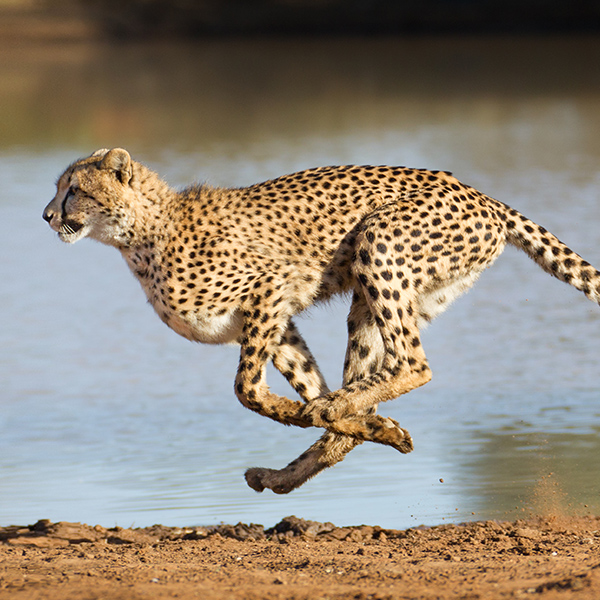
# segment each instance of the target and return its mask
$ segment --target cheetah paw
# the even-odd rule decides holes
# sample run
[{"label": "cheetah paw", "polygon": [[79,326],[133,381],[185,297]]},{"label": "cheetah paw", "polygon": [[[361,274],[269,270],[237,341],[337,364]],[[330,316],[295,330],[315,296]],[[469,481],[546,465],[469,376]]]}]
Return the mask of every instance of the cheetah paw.
[{"label": "cheetah paw", "polygon": [[371,441],[391,446],[402,453],[410,453],[414,448],[412,438],[407,430],[400,427],[397,421],[389,417],[381,419],[376,417],[367,417],[367,426],[371,431]]},{"label": "cheetah paw", "polygon": [[267,468],[254,467],[249,469],[245,473],[245,478],[249,487],[260,493],[266,488],[270,489],[277,494],[286,494],[292,491],[296,486],[282,480],[280,472],[276,470]]}]

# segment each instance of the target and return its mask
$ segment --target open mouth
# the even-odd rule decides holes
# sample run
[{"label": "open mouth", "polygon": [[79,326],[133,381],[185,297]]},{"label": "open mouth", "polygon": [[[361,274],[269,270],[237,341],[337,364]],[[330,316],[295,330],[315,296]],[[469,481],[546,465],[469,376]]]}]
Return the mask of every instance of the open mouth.
[{"label": "open mouth", "polygon": [[61,225],[60,229],[60,233],[67,235],[72,235],[76,234],[83,228],[83,224],[68,220],[65,220]]},{"label": "open mouth", "polygon": [[58,231],[59,238],[63,241],[69,243],[73,243],[79,240],[80,238],[85,236],[86,232],[84,224],[69,220],[65,220],[67,221],[62,222]]}]

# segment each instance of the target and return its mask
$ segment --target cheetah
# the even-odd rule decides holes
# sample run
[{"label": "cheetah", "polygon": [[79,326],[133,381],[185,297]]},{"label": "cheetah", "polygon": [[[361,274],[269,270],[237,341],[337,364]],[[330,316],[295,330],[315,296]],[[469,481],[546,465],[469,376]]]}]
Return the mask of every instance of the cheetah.
[{"label": "cheetah", "polygon": [[[591,301],[600,301],[600,273],[549,232],[506,205],[458,181],[448,172],[384,166],[351,166],[314,168],[244,188],[220,188],[196,184],[177,192],[123,149],[100,150],[71,164],[58,179],[56,194],[42,215],[63,242],[73,243],[87,236],[119,250],[160,318],[174,331],[192,341],[213,344],[239,344],[241,353],[234,386],[236,397],[246,408],[286,425],[323,428],[325,432],[310,448],[282,469],[249,468],[244,475],[249,486],[259,492],[267,488],[280,495],[290,492],[324,469],[342,460],[350,450],[365,441],[381,443],[406,454],[413,449],[412,437],[396,420],[376,414],[377,406],[427,383],[432,376],[420,339],[420,331],[472,285],[509,243],[521,249],[547,272],[583,292]],[[310,306],[340,294],[352,294],[347,324],[348,337],[341,389],[330,390],[292,318]],[[300,397],[299,401],[271,393],[266,381],[266,366],[270,360]]]}]

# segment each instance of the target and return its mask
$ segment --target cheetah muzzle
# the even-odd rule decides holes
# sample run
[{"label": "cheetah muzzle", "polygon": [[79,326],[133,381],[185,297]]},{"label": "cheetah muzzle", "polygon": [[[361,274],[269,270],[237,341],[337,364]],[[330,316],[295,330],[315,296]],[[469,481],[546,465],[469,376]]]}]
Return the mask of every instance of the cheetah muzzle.
[{"label": "cheetah muzzle", "polygon": [[[235,382],[235,393],[243,406],[286,425],[323,428],[326,432],[307,450],[283,469],[250,468],[246,473],[247,484],[257,492],[267,488],[284,495],[338,461],[363,441],[377,442],[407,453],[413,449],[411,435],[394,420],[375,414],[378,404],[395,398],[429,382],[431,373],[420,339],[420,329],[447,308],[453,300],[470,288],[483,270],[491,265],[508,243],[520,248],[550,274],[576,288],[597,304],[600,299],[600,273],[551,234],[506,205],[458,181],[450,173],[395,167],[347,166],[310,169],[238,190],[197,185],[175,191],[121,148],[99,151],[70,165],[58,180],[56,194],[42,215],[63,241],[72,243],[86,236],[119,249],[160,318],[172,329],[189,340],[206,343],[238,343],[241,355]],[[352,293],[342,387],[331,392],[292,318],[309,306],[347,292]],[[271,393],[266,381],[266,365],[271,360],[302,400],[294,400]]]}]

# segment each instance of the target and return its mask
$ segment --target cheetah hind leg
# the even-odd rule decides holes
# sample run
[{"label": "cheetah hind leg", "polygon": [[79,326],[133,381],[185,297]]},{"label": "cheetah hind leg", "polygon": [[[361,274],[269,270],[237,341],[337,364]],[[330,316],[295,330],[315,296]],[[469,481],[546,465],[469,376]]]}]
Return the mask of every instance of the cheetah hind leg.
[{"label": "cheetah hind leg", "polygon": [[[344,365],[343,386],[359,385],[363,381],[380,372],[384,363],[386,351],[381,332],[369,307],[364,295],[355,290],[347,321],[348,341]],[[408,431],[400,427],[397,421],[390,417],[386,418],[376,415],[377,404],[360,408],[353,415],[348,415],[350,419],[338,418],[336,425],[342,429],[346,428],[350,429],[358,424],[363,427],[367,427],[371,434],[370,440],[392,446],[402,453],[410,453],[413,449],[412,439]]]},{"label": "cheetah hind leg", "polygon": [[[390,356],[395,356],[399,362],[403,360],[402,340],[396,339],[396,345],[391,341],[382,319],[377,320],[361,284],[355,291],[348,319],[348,345],[344,367],[344,381],[341,389],[310,401],[302,414],[315,425],[336,433],[391,446],[402,453],[410,453],[414,447],[409,433],[392,418],[376,415],[374,410],[378,402],[390,399],[408,391],[403,389],[397,394],[388,381],[392,371],[401,377],[408,371],[390,363]],[[409,390],[413,378],[409,372]],[[402,330],[400,322],[397,326]]]}]

